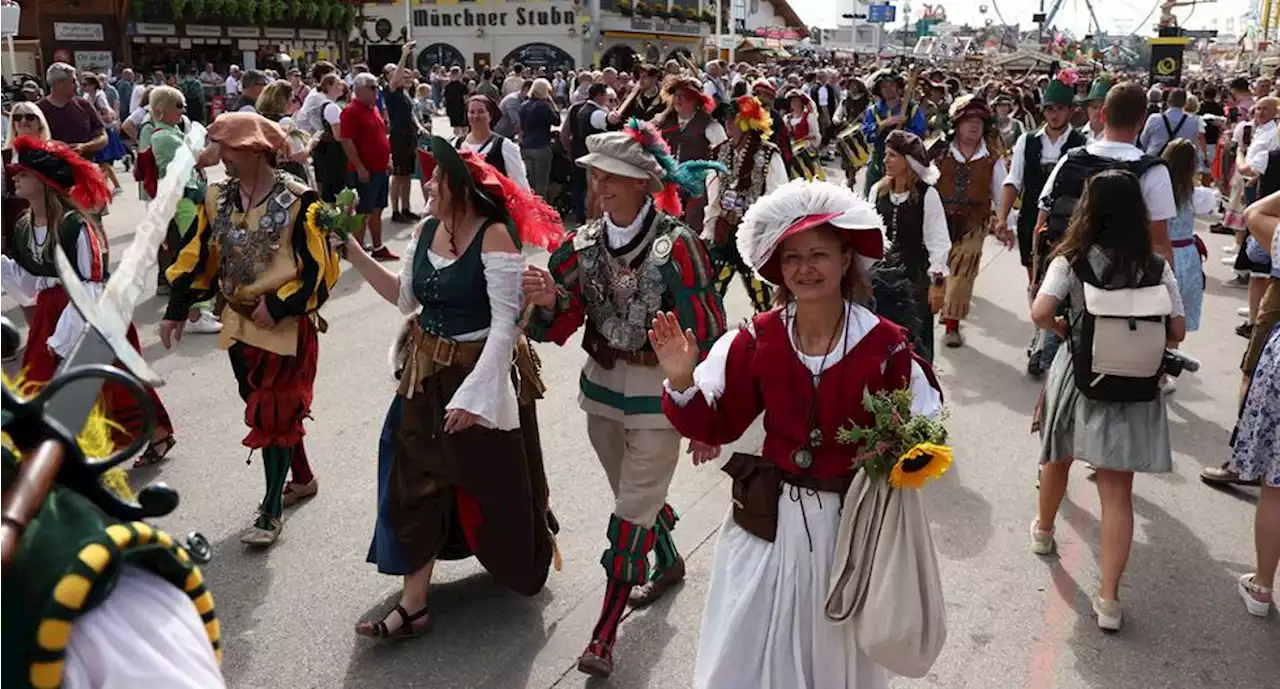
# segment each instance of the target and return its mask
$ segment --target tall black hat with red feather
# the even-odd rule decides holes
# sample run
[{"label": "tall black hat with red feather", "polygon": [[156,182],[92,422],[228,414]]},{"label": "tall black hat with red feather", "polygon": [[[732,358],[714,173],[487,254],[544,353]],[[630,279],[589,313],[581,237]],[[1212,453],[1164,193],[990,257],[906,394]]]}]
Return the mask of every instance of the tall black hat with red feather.
[{"label": "tall black hat with red feather", "polygon": [[104,177],[97,165],[81,156],[63,143],[34,136],[24,136],[15,139],[12,146],[13,161],[5,167],[8,174],[30,173],[40,178],[42,182],[70,200],[83,210],[97,211],[106,206],[111,197],[110,190]]}]

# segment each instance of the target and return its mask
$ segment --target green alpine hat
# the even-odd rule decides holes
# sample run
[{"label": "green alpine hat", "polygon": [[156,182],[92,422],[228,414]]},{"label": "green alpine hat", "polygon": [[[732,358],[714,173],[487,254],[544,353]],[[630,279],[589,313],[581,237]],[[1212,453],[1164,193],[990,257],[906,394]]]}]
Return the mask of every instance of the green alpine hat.
[{"label": "green alpine hat", "polygon": [[1076,80],[1071,77],[1079,77],[1073,70],[1061,70],[1048,84],[1044,92],[1042,105],[1046,107],[1054,105],[1076,105],[1076,97],[1074,85]]},{"label": "green alpine hat", "polygon": [[1080,103],[1088,103],[1092,101],[1104,100],[1112,85],[1112,81],[1110,76],[1099,76],[1094,79],[1086,96],[1080,99]]}]

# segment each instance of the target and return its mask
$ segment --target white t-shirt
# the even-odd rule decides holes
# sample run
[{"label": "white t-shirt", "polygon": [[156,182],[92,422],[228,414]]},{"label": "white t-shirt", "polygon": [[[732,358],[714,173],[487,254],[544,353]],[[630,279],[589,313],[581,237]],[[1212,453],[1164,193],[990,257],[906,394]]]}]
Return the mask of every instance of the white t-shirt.
[{"label": "white t-shirt", "polygon": [[237,97],[240,91],[239,83],[235,76],[229,75],[226,79],[225,86],[226,97],[229,99]]},{"label": "white t-shirt", "polygon": [[[1143,174],[1140,180],[1143,198],[1152,222],[1167,220],[1177,214],[1170,177],[1167,167],[1163,165],[1156,165]],[[1088,144],[1085,149],[1088,153],[1098,156],[1120,161],[1136,161],[1143,155],[1143,151],[1130,143],[1108,141],[1104,140]],[[1058,173],[1065,159],[1065,155],[1053,169],[1046,181],[1039,200],[1040,209],[1048,211],[1048,200]]]},{"label": "white t-shirt", "polygon": [[1277,127],[1277,122],[1273,120],[1266,124],[1255,128],[1253,137],[1246,153],[1246,164],[1259,175],[1265,174],[1267,170],[1270,152],[1280,147],[1280,131]]}]

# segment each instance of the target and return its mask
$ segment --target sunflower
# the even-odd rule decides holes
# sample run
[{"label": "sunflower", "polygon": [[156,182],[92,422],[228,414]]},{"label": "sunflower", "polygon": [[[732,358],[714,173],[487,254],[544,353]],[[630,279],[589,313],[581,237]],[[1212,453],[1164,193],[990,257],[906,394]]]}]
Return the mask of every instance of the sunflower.
[{"label": "sunflower", "polygon": [[323,229],[319,227],[318,220],[318,215],[321,205],[320,203],[312,203],[306,212],[306,225],[309,231],[318,234],[324,234]]},{"label": "sunflower", "polygon": [[928,481],[941,476],[946,472],[952,461],[952,447],[925,442],[917,444],[899,457],[889,476],[889,483],[894,488],[911,488],[918,489]]}]

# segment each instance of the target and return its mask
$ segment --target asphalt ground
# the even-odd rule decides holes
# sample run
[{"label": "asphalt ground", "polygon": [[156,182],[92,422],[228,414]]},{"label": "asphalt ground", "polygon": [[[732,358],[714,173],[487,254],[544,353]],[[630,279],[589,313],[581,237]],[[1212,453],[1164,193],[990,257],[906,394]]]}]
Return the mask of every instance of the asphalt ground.
[{"label": "asphalt ground", "polygon": [[[321,488],[318,497],[289,512],[281,541],[267,552],[247,550],[237,540],[262,493],[262,470],[241,445],[243,411],[225,353],[214,348],[216,337],[191,335],[169,352],[157,342],[163,300],[146,300],[135,315],[146,357],[167,381],[160,393],[174,421],[179,442],[164,465],[131,472],[135,485],[161,480],[181,491],[182,505],[160,525],[176,534],[198,529],[213,542],[215,558],[205,569],[223,626],[227,684],[242,688],[367,687],[514,688],[527,687],[677,687],[690,685],[717,530],[729,505],[727,479],[714,467],[682,462],[671,487],[671,501],[684,514],[675,535],[690,568],[686,582],[653,607],[630,615],[621,628],[615,675],[607,682],[590,682],[573,667],[598,613],[603,581],[599,558],[613,498],[586,437],[584,414],[576,406],[577,378],[586,354],[576,345],[539,347],[548,391],[538,410],[564,566],[538,595],[526,599],[495,585],[474,560],[438,565],[431,599],[436,628],[428,638],[377,644],[352,633],[357,620],[378,619],[396,602],[399,580],[379,575],[365,560],[375,516],[376,440],[395,388],[386,354],[401,317],[351,270],[322,311],[331,328],[321,339],[320,367],[306,443]],[[1028,432],[1039,385],[1022,374],[1031,331],[1018,256],[988,242],[962,349],[940,349],[937,367],[944,387],[956,457],[950,472],[925,490],[945,587],[949,641],[940,659],[924,680],[895,680],[894,687],[1057,688],[1274,687],[1280,674],[1280,615],[1250,618],[1235,591],[1235,578],[1253,568],[1253,521],[1257,489],[1215,490],[1199,483],[1198,470],[1226,459],[1245,341],[1232,332],[1245,291],[1221,286],[1229,271],[1217,261],[1221,237],[1207,237],[1211,248],[1203,325],[1184,345],[1204,362],[1200,373],[1183,376],[1169,404],[1175,472],[1134,481],[1135,541],[1122,591],[1126,617],[1124,631],[1105,635],[1094,626],[1089,601],[1098,581],[1098,498],[1084,472],[1074,471],[1058,530],[1059,554],[1049,559],[1031,554],[1027,527],[1035,514],[1037,438]],[[114,255],[118,257],[144,212],[131,181],[105,221]],[[726,301],[731,322],[750,314],[746,295],[735,285]],[[402,251],[412,227],[386,223],[391,248]],[[733,449],[756,451],[762,442],[758,423]],[[4,314],[21,323],[17,308],[5,297]],[[546,253],[537,252],[528,261],[545,265]]]}]

